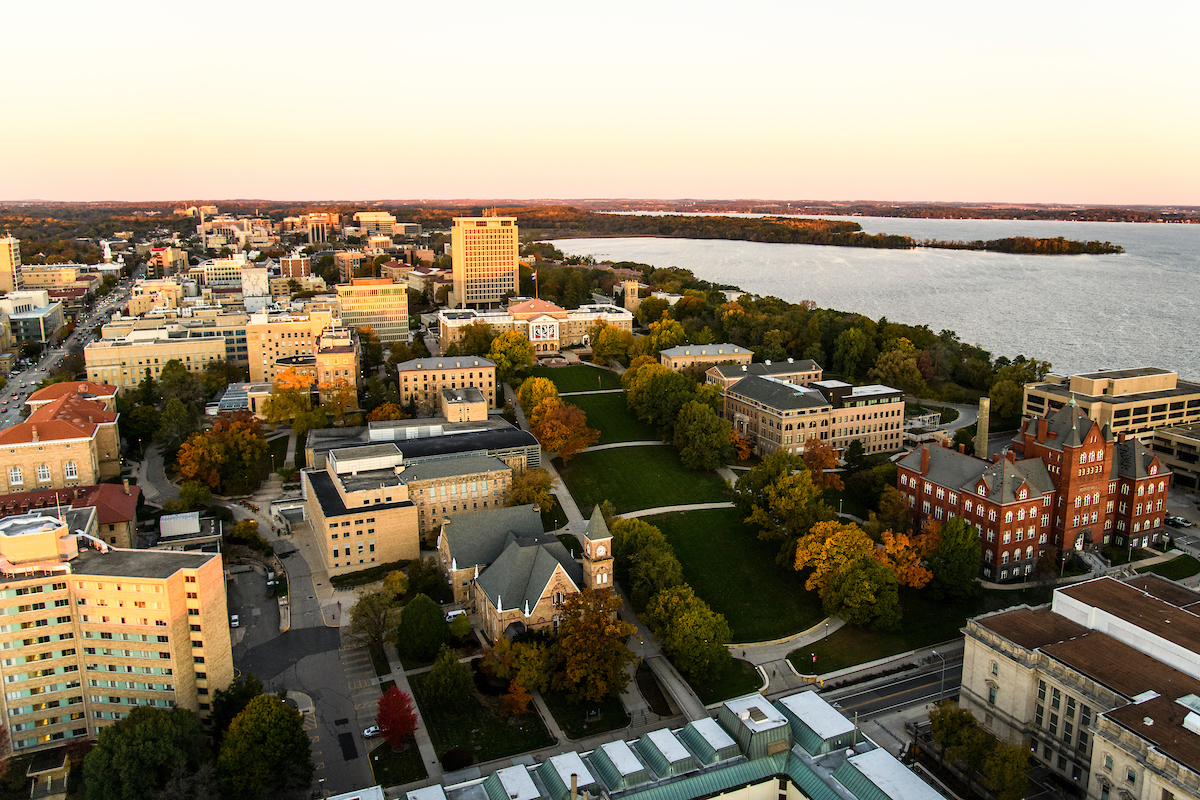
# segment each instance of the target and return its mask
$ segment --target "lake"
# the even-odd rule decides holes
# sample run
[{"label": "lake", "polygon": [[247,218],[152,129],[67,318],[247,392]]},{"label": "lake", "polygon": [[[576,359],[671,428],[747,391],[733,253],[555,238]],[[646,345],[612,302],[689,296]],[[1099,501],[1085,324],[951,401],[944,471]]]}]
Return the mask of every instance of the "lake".
[{"label": "lake", "polygon": [[1125,254],[1101,256],[1034,256],[932,249],[887,250],[712,240],[650,238],[566,239],[553,241],[565,254],[592,254],[597,260],[630,261],[689,269],[700,278],[791,301],[812,300],[820,306],[929,327],[935,332],[954,329],[962,340],[1011,358],[1019,354],[1052,362],[1055,371],[1071,373],[1109,368],[1157,366],[1178,371],[1183,378],[1200,381],[1200,350],[1197,346],[1197,320],[1200,313],[1200,225],[997,220],[951,220],[832,216],[858,222],[867,233],[887,232],[920,239],[987,240],[1018,236],[1108,241],[1125,247]]}]

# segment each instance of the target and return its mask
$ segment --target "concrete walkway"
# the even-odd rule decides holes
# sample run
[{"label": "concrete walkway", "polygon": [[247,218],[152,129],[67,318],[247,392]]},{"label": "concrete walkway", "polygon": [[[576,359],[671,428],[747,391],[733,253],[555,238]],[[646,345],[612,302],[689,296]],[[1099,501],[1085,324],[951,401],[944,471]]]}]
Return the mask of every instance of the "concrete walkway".
[{"label": "concrete walkway", "polygon": [[617,389],[606,389],[588,390],[569,392],[560,393],[559,397],[566,397],[586,395],[611,394],[617,394],[624,393],[624,389],[619,388]]},{"label": "concrete walkway", "polygon": [[587,448],[582,452],[590,452],[628,447],[649,446],[670,446],[659,440],[636,440],[638,441],[618,442],[596,445]]},{"label": "concrete walkway", "polygon": [[807,630],[788,637],[766,642],[726,645],[732,656],[749,662],[759,669],[767,684],[763,691],[772,694],[795,690],[806,686],[809,682],[798,677],[787,661],[787,656],[795,650],[821,640],[845,625],[843,620],[833,617],[821,621]]},{"label": "concrete walkway", "polygon": [[731,502],[716,502],[659,507],[615,515],[620,519],[632,519],[676,512],[734,508],[735,504]]},{"label": "concrete walkway", "polygon": [[[439,783],[443,774],[443,770],[421,715],[419,706],[414,702],[413,707],[417,717],[417,726],[413,736],[427,772],[429,782]],[[388,653],[389,667],[392,674],[380,678],[381,683],[389,679],[394,681],[398,689],[412,697],[413,693],[403,666],[397,658],[393,659],[394,648],[389,645],[384,647]]]}]

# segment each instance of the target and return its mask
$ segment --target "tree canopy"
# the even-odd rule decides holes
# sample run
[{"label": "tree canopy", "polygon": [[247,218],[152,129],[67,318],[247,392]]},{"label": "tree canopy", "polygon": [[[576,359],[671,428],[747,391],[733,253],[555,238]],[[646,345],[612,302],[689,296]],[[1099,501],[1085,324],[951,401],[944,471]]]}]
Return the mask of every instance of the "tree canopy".
[{"label": "tree canopy", "polygon": [[288,793],[307,791],[311,784],[314,768],[311,756],[311,741],[304,730],[301,714],[277,696],[264,694],[254,697],[230,724],[220,748],[217,760],[217,772],[226,795],[252,800]]},{"label": "tree canopy", "polygon": [[131,710],[128,716],[101,730],[96,745],[85,758],[83,793],[86,800],[149,800],[160,793],[176,773],[195,773],[203,763],[205,736],[198,718],[193,712],[179,708],[167,710],[140,706]]},{"label": "tree canopy", "polygon": [[437,654],[439,649],[448,639],[448,624],[442,611],[438,604],[425,594],[417,594],[402,610],[397,633],[400,653],[421,661],[431,661]]},{"label": "tree canopy", "polygon": [[635,627],[618,619],[615,615],[622,603],[621,598],[609,590],[595,590],[586,586],[582,591],[568,595],[561,609],[562,621],[553,645],[559,666],[552,676],[552,687],[566,691],[573,701],[597,702],[607,696],[620,694],[629,680],[625,667],[635,658],[625,644],[625,639],[637,631]]}]

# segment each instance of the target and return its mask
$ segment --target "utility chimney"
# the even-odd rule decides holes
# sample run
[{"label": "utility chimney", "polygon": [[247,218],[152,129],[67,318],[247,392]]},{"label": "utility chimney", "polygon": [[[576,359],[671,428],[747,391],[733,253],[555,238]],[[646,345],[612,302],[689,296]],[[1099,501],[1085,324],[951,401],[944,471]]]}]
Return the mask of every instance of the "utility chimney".
[{"label": "utility chimney", "polygon": [[1009,463],[1015,464],[1016,459],[1016,455],[1014,451],[1010,450],[1005,450],[1005,457]]},{"label": "utility chimney", "polygon": [[997,453],[992,455],[990,459],[992,463],[999,463],[1002,457],[1002,453]]},{"label": "utility chimney", "polygon": [[984,459],[988,459],[988,436],[990,424],[990,398],[986,396],[980,398],[977,425],[977,432],[974,443],[976,456]]},{"label": "utility chimney", "polygon": [[32,428],[32,442],[39,442],[39,437],[38,430],[36,424]]},{"label": "utility chimney", "polygon": [[1048,419],[1044,417],[1038,419],[1037,424],[1037,441],[1042,444],[1046,441],[1048,429]]},{"label": "utility chimney", "polygon": [[130,484],[127,478],[123,480],[123,490],[125,495],[130,495]]},{"label": "utility chimney", "polygon": [[1118,432],[1118,443],[1124,443],[1126,439],[1126,432]]},{"label": "utility chimney", "polygon": [[965,444],[959,442],[958,447],[958,452],[962,454],[965,454]]},{"label": "utility chimney", "polygon": [[929,463],[929,450],[928,443],[922,446],[921,459],[921,474],[924,475],[928,473]]},{"label": "utility chimney", "polygon": [[577,773],[572,773],[570,777],[570,800],[577,800],[578,794],[578,777]]}]

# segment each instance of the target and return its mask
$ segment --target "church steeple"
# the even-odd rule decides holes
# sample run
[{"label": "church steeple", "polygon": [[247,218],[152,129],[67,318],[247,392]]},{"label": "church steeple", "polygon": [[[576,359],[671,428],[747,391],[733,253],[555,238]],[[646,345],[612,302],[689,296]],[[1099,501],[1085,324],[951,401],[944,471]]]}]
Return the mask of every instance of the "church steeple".
[{"label": "church steeple", "polygon": [[594,508],[585,532],[583,562],[584,584],[594,589],[612,588],[613,563],[612,554],[612,538],[598,506]]}]

